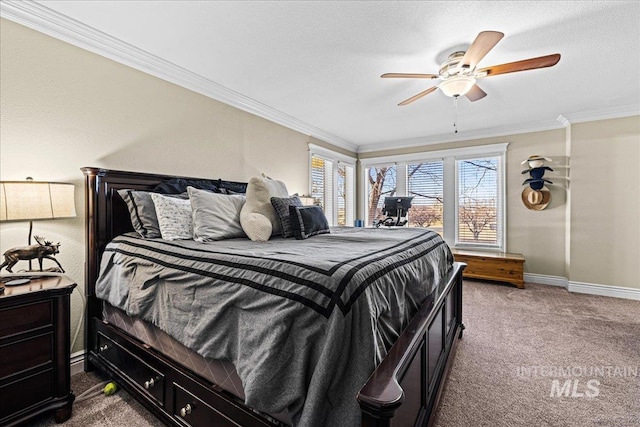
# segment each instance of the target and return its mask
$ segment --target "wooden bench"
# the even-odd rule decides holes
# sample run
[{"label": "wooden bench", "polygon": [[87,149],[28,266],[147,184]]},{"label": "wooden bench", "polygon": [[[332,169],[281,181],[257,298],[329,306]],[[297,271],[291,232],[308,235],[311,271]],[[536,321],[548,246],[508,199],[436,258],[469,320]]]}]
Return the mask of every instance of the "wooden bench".
[{"label": "wooden bench", "polygon": [[523,267],[525,260],[521,254],[498,252],[487,252],[463,250],[452,249],[455,261],[467,263],[467,266],[463,273],[463,277],[496,281],[505,282],[512,284],[519,288],[524,288]]}]

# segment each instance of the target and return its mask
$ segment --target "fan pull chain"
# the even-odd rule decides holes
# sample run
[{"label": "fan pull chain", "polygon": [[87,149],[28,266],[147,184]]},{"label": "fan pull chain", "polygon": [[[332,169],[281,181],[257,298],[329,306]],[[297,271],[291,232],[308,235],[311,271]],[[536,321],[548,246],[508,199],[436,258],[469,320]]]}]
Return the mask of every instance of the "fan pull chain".
[{"label": "fan pull chain", "polygon": [[458,111],[457,106],[458,96],[455,96],[453,97],[454,101],[454,124],[453,122],[454,129],[454,133],[458,133],[457,127],[458,115]]}]

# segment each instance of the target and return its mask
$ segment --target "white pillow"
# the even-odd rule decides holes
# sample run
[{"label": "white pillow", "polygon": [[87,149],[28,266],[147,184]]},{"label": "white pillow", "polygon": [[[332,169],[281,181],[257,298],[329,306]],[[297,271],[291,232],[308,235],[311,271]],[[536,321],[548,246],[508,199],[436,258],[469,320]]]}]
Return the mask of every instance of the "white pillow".
[{"label": "white pillow", "polygon": [[151,197],[154,203],[160,231],[161,237],[166,240],[193,239],[193,234],[192,215],[190,201],[152,193]]},{"label": "white pillow", "polygon": [[263,174],[261,177],[252,177],[248,184],[246,194],[246,201],[241,211],[240,218],[241,225],[244,231],[252,241],[267,241],[271,237],[281,233],[281,229],[278,217],[274,208],[271,202],[271,197],[288,197],[288,192],[286,186],[283,182],[272,179]]},{"label": "white pillow", "polygon": [[246,237],[240,223],[240,212],[245,202],[245,195],[231,195],[219,194],[204,190],[188,187],[187,189],[191,205],[193,224],[193,236],[195,241],[202,242],[206,242],[241,237]]}]

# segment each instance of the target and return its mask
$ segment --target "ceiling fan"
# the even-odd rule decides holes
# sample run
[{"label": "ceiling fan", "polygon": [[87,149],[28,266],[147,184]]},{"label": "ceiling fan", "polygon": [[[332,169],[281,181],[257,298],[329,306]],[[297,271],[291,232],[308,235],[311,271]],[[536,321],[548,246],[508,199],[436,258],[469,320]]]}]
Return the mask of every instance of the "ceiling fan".
[{"label": "ceiling fan", "polygon": [[504,37],[503,33],[495,31],[484,31],[479,34],[466,52],[458,51],[451,54],[441,67],[438,74],[394,73],[387,73],[380,76],[384,78],[406,78],[441,79],[440,83],[399,103],[399,106],[407,105],[439,89],[447,96],[456,97],[463,95],[473,102],[483,98],[487,95],[476,83],[477,79],[503,74],[554,66],[560,59],[561,55],[559,53],[477,69],[477,65],[492,48]]}]

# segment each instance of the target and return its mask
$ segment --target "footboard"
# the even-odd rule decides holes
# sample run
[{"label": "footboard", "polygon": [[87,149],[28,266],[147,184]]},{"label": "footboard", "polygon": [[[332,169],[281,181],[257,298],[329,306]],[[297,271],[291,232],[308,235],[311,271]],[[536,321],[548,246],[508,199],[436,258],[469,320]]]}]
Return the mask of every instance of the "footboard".
[{"label": "footboard", "polygon": [[371,427],[412,426],[426,426],[434,414],[456,345],[464,327],[462,323],[462,272],[466,265],[462,263],[455,263],[445,284],[439,289],[429,303],[425,303],[360,391],[357,397],[362,410],[362,426]]}]

